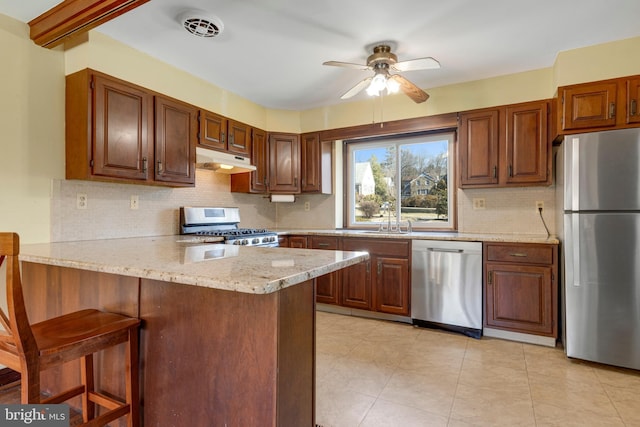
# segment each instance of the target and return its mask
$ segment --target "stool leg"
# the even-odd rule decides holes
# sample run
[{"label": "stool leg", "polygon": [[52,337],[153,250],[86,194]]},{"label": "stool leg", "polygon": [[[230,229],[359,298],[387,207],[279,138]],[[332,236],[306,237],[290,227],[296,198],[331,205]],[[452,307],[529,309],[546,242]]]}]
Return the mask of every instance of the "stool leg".
[{"label": "stool leg", "polygon": [[95,417],[95,404],[89,399],[90,393],[94,392],[94,381],[93,358],[93,354],[82,356],[80,360],[81,364],[81,382],[85,389],[85,390],[82,396],[82,406],[83,420],[85,423]]},{"label": "stool leg", "polygon": [[126,345],[125,366],[126,401],[130,407],[130,412],[128,418],[128,427],[139,427],[140,423],[139,398],[139,349],[138,328],[129,328],[129,338]]}]

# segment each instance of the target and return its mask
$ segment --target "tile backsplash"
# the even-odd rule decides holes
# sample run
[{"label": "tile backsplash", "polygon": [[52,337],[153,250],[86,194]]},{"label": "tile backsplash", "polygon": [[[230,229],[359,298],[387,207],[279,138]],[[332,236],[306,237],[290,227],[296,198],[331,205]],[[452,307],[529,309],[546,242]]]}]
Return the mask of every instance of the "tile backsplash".
[{"label": "tile backsplash", "polygon": [[[259,227],[274,228],[276,219],[276,205],[260,195],[233,193],[229,192],[230,176],[205,170],[196,170],[196,186],[188,188],[170,188],[138,185],[69,180],[56,180],[52,181],[51,222],[51,241],[68,241],[179,234],[179,206],[236,206],[240,208],[242,227]],[[87,194],[87,209],[77,209],[76,199],[78,194]],[[134,210],[130,209],[130,198],[134,195],[138,196],[138,209]]]},{"label": "tile backsplash", "polygon": [[[51,206],[51,241],[67,241],[179,234],[179,206],[234,206],[240,208],[241,227],[258,227],[276,229],[335,229],[336,195],[297,195],[295,203],[271,203],[268,198],[261,195],[230,193],[230,176],[205,170],[196,170],[196,187],[186,188],[171,188],[137,185],[68,180],[56,180],[52,181]],[[531,234],[542,235],[546,232],[535,206],[536,200],[544,203],[543,217],[552,235],[556,233],[555,214],[555,187],[521,187],[511,188],[458,190],[458,228],[459,232],[480,233]],[[87,194],[87,209],[78,209],[76,201],[78,194]],[[474,198],[485,199],[484,209],[473,209]],[[138,209],[130,209],[130,196],[138,196]],[[309,203],[310,211],[304,211],[305,202]]]},{"label": "tile backsplash", "polygon": [[[525,187],[509,188],[458,190],[458,228],[459,232],[482,233],[527,234],[542,235],[547,234],[536,207],[536,201],[542,201],[544,206],[542,215],[551,235],[557,234],[555,208],[555,186],[549,187]],[[477,198],[485,200],[484,209],[474,209],[472,201]]]}]

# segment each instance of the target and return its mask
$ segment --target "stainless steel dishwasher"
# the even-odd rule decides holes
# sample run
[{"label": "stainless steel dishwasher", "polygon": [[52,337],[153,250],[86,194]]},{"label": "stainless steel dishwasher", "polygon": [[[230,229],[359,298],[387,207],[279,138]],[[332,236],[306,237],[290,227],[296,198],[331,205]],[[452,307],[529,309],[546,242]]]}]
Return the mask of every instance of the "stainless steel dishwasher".
[{"label": "stainless steel dishwasher", "polygon": [[482,242],[472,242],[420,240],[412,240],[412,276],[411,317],[414,325],[441,328],[456,331],[475,338],[482,336]]}]

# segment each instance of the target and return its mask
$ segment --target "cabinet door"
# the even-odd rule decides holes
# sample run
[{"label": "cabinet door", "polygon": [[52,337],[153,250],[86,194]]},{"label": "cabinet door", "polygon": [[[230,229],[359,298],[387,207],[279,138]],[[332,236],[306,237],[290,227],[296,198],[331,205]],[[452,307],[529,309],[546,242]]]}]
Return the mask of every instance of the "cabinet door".
[{"label": "cabinet door", "polygon": [[460,114],[459,132],[460,182],[461,187],[478,185],[482,186],[498,184],[499,110],[493,109]]},{"label": "cabinet door", "polygon": [[301,136],[301,164],[300,168],[302,177],[301,176],[301,192],[320,192],[320,148],[319,133],[313,133],[311,134],[306,134]]},{"label": "cabinet door", "polygon": [[341,306],[367,310],[372,310],[371,289],[371,260],[359,263],[341,270],[342,278],[340,297]]},{"label": "cabinet door", "polygon": [[492,327],[525,333],[553,336],[555,332],[555,321],[553,317],[552,276],[552,267],[526,265],[486,263],[485,298],[485,327]]},{"label": "cabinet door", "polygon": [[269,137],[269,191],[276,193],[300,193],[300,185],[299,178],[300,172],[299,153],[300,147],[299,136],[294,134],[271,134]]},{"label": "cabinet door", "polygon": [[248,125],[229,119],[228,122],[228,133],[227,150],[232,153],[247,157],[251,156],[251,129]]},{"label": "cabinet door", "polygon": [[156,95],[155,102],[156,125],[155,142],[155,181],[195,185],[195,148],[197,137],[197,109],[190,105],[168,98]]},{"label": "cabinet door", "polygon": [[292,248],[307,248],[307,237],[303,236],[289,236],[289,247]]},{"label": "cabinet door", "polygon": [[626,123],[630,124],[633,123],[640,123],[640,114],[638,102],[640,101],[640,79],[633,79],[626,82],[627,96],[627,114]]},{"label": "cabinet door", "polygon": [[199,132],[198,145],[207,148],[223,151],[227,151],[226,131],[227,133],[227,119],[222,116],[203,110],[199,110]]},{"label": "cabinet door", "polygon": [[268,150],[267,135],[264,130],[252,128],[252,143],[251,156],[252,164],[256,166],[256,170],[251,173],[251,192],[260,193],[264,193],[268,192]]},{"label": "cabinet door", "polygon": [[549,105],[547,101],[542,102],[535,102],[506,107],[506,145],[505,156],[506,175],[504,182],[508,184],[537,183],[547,183],[551,176],[550,172],[549,153],[551,149],[550,144],[548,125]]},{"label": "cabinet door", "polygon": [[562,130],[582,129],[602,127],[615,126],[616,122],[617,92],[617,85],[614,81],[609,83],[600,83],[571,86],[563,89],[560,95],[562,100]]},{"label": "cabinet door", "polygon": [[372,276],[375,306],[376,311],[387,313],[407,316],[410,312],[409,301],[410,296],[409,263],[407,259],[392,258],[386,257],[376,257],[373,264],[376,271]]},{"label": "cabinet door", "polygon": [[94,154],[92,160],[92,174],[101,176],[123,178],[143,181],[148,179],[148,166],[153,160],[150,156],[150,147],[153,129],[152,106],[152,95],[139,88],[120,81],[110,79],[100,76],[93,76],[93,113],[95,122],[93,129]]},{"label": "cabinet door", "polygon": [[[331,273],[321,276],[316,279],[316,301],[320,303],[335,304],[340,304],[339,293],[340,271],[336,271]],[[339,241],[338,237],[330,236],[310,236],[308,239],[308,247],[312,249],[338,250],[339,246]]]}]

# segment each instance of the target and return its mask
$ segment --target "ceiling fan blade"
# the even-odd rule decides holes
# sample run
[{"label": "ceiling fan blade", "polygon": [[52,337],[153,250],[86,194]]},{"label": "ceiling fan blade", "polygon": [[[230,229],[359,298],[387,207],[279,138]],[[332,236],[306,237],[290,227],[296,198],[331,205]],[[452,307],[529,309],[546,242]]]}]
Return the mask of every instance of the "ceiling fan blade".
[{"label": "ceiling fan blade", "polygon": [[368,66],[363,64],[358,64],[345,62],[335,61],[327,61],[322,64],[324,65],[333,66],[335,66],[364,70],[372,69]]},{"label": "ceiling fan blade", "polygon": [[413,101],[417,103],[421,103],[425,101],[429,98],[428,94],[414,84],[399,74],[396,74],[389,77],[399,83],[402,90],[406,95],[410,97]]},{"label": "ceiling fan blade", "polygon": [[341,99],[347,99],[352,97],[367,87],[371,81],[373,77],[367,77],[358,83],[341,96]]},{"label": "ceiling fan blade", "polygon": [[401,72],[408,71],[416,70],[435,69],[440,68],[440,63],[432,57],[424,57],[410,60],[397,62],[391,65],[391,68]]}]

